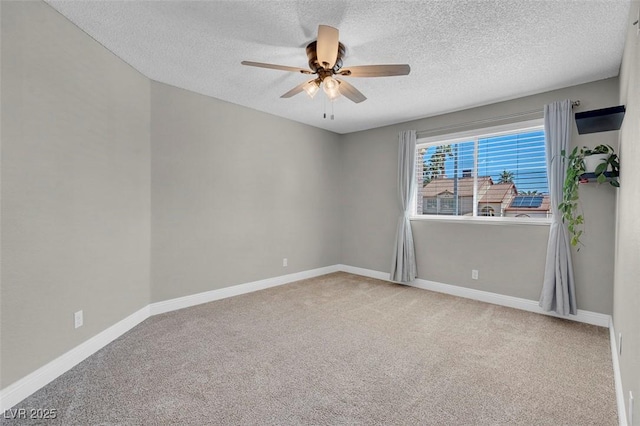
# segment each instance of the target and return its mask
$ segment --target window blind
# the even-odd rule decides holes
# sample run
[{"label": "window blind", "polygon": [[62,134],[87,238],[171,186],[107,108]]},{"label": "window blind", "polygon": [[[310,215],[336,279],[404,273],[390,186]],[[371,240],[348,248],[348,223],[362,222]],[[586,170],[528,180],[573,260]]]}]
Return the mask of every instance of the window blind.
[{"label": "window blind", "polygon": [[443,141],[417,146],[416,167],[417,190],[416,197],[416,213],[426,215],[482,216],[548,217],[550,213],[544,136],[544,131],[542,127],[492,135],[473,136],[461,141],[447,142],[447,136],[442,137]]}]

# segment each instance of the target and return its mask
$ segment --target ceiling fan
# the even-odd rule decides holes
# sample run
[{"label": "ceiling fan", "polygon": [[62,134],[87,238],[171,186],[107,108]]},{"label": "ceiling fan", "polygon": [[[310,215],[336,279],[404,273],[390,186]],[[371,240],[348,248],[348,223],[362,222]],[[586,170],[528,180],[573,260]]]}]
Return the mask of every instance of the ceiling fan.
[{"label": "ceiling fan", "polygon": [[289,98],[303,91],[313,98],[321,86],[330,100],[334,100],[343,95],[355,103],[359,103],[367,99],[361,92],[348,82],[334,78],[334,76],[350,77],[376,77],[408,75],[411,67],[407,64],[379,65],[369,65],[355,66],[342,69],[343,60],[346,50],[344,45],[339,42],[339,34],[338,29],[324,25],[319,25],[317,40],[310,43],[306,48],[310,70],[295,67],[248,61],[242,61],[242,65],[280,70],[318,76],[314,79],[304,82],[282,95],[281,98]]}]

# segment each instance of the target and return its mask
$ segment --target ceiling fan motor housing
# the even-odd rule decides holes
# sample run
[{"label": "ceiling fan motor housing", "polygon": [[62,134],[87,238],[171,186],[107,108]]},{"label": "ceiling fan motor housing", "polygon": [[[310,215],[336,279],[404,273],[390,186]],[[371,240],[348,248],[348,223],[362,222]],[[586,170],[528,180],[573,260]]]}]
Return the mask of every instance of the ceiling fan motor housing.
[{"label": "ceiling fan motor housing", "polygon": [[[318,62],[317,55],[317,41],[313,41],[306,47],[306,51],[308,58],[308,62],[309,66],[313,71],[317,73],[325,68]],[[335,73],[339,71],[343,64],[343,59],[345,55],[346,51],[345,47],[342,43],[338,43],[338,49],[337,58],[334,66],[331,70]]]}]

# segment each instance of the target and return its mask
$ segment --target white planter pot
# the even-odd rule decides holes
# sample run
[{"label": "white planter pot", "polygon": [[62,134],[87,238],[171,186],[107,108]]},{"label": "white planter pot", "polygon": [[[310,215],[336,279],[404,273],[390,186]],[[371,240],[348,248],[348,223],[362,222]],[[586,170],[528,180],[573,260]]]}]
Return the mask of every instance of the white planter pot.
[{"label": "white planter pot", "polygon": [[[598,165],[607,160],[609,154],[594,154],[584,157],[585,171],[587,173],[593,173]],[[611,171],[611,165],[608,165],[607,171]]]}]

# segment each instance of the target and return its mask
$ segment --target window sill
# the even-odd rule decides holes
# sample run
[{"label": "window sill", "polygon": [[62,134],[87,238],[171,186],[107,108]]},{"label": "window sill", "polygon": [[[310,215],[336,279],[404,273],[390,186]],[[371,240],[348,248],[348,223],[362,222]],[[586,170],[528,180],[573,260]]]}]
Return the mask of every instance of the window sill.
[{"label": "window sill", "polygon": [[524,225],[545,226],[549,226],[552,222],[551,218],[532,218],[498,217],[478,217],[456,216],[419,215],[421,216],[411,216],[410,221],[430,221],[450,223],[464,223],[475,224],[498,225]]}]

